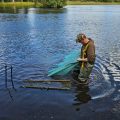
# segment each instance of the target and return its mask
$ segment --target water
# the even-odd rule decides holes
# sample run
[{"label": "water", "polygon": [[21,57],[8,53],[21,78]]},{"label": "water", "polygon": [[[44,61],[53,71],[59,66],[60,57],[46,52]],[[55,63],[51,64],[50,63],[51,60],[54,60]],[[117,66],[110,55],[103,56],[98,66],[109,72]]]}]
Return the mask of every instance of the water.
[{"label": "water", "polygon": [[[0,8],[0,75],[0,120],[23,120],[27,119],[32,120],[45,120],[49,119],[60,120],[77,120],[81,119],[90,120],[96,119],[105,120],[112,119],[118,120],[120,115],[120,60],[120,39],[120,33],[119,28],[120,24],[119,20],[120,16],[120,5],[111,6],[86,6],[68,6],[63,9],[58,10],[40,9],[30,8],[14,9],[16,8],[10,9]],[[90,82],[89,86],[85,88],[80,88],[74,85],[71,90],[67,91],[51,90],[37,90],[21,88],[20,86],[24,84],[22,81],[27,79],[38,80],[48,80],[53,79],[47,76],[49,70],[53,68],[68,54],[73,50],[80,49],[80,45],[76,45],[75,41],[76,35],[80,32],[85,33],[95,41],[97,58],[96,57],[96,62],[90,78]],[[10,68],[8,71],[8,85],[9,91],[5,87],[5,71],[4,64],[8,64],[8,67],[12,65],[13,69],[13,78],[15,87],[17,90],[16,92],[12,87],[10,79]],[[52,85],[57,86],[57,83]]]}]

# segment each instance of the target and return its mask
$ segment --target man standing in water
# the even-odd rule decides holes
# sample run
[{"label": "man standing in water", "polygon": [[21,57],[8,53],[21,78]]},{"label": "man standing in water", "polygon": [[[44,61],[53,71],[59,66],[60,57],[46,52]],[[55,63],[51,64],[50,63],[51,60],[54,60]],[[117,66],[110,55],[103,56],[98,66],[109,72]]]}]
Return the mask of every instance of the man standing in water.
[{"label": "man standing in water", "polygon": [[87,38],[85,34],[81,33],[77,35],[76,43],[77,41],[77,43],[81,43],[82,45],[81,51],[80,58],[76,59],[78,60],[80,64],[78,68],[79,68],[79,72],[78,79],[79,82],[84,84],[85,82],[85,84],[88,83],[88,79],[92,70],[93,66],[94,66],[95,58],[95,47],[94,42],[91,38]]}]

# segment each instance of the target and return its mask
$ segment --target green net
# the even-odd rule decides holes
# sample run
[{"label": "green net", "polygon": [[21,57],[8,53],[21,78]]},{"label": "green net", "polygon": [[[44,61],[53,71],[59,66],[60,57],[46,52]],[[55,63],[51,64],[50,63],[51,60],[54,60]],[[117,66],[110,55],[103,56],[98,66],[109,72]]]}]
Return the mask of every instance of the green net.
[{"label": "green net", "polygon": [[59,75],[64,75],[68,73],[72,70],[75,68],[73,67],[75,67],[80,63],[77,61],[77,57],[78,59],[80,55],[80,51],[78,50],[76,50],[72,52],[63,59],[63,62],[60,63],[56,66],[58,67],[49,71],[48,72],[48,76]]}]

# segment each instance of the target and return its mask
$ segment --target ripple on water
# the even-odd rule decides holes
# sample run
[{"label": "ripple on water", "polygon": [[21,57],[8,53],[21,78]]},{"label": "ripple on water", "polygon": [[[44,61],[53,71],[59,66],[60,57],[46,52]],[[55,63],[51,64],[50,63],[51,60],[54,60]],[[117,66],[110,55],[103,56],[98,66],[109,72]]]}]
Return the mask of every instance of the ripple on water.
[{"label": "ripple on water", "polygon": [[[115,90],[119,88],[115,86],[118,86],[119,84],[115,82],[120,80],[119,75],[120,77],[120,70],[116,64],[112,63],[110,63],[110,61],[101,60],[103,59],[98,57],[97,58],[96,63],[92,72],[91,78],[90,89],[90,93],[92,97],[92,99],[96,99],[109,96],[115,92],[117,91]],[[101,61],[103,62],[100,62]]]}]

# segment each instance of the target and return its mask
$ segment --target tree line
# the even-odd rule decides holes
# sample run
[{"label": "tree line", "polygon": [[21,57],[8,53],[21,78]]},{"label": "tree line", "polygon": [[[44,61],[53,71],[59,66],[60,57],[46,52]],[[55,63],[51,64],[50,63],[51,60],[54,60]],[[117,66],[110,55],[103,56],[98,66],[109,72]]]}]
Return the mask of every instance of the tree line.
[{"label": "tree line", "polygon": [[66,1],[68,0],[0,0],[0,2],[4,3],[7,2],[15,3],[16,2],[34,2],[35,4],[36,5],[38,4],[36,3],[41,3],[43,7],[50,8],[61,8],[66,5]]},{"label": "tree line", "polygon": [[66,5],[66,3],[67,1],[71,1],[75,2],[73,1],[87,2],[92,2],[90,1],[95,2],[120,2],[120,0],[4,0],[0,0],[0,2],[4,2],[2,3],[9,2],[14,2],[12,3],[17,2],[34,2],[36,6],[38,2],[42,4],[44,6],[42,7],[53,8],[61,8]]},{"label": "tree line", "polygon": [[75,1],[88,2],[92,1],[93,2],[120,2],[120,0],[0,0],[0,2],[36,2],[34,1],[41,2],[45,2],[43,3],[48,2],[53,2],[58,1],[60,4],[60,2],[71,1]]}]

